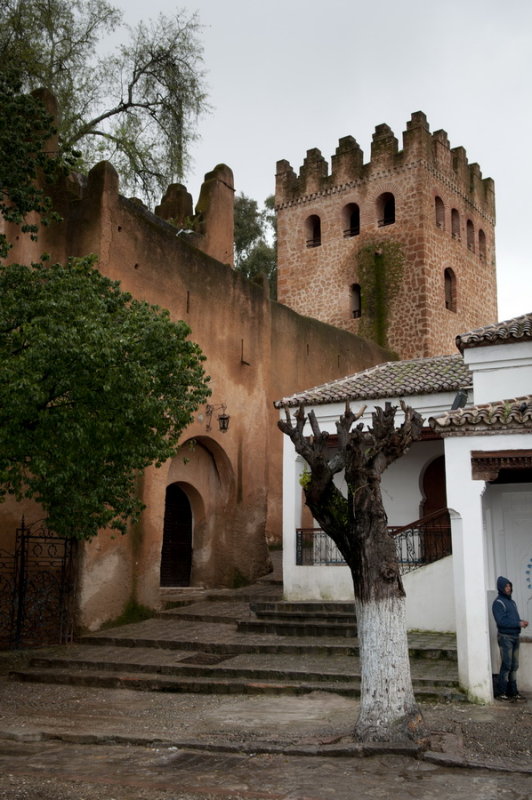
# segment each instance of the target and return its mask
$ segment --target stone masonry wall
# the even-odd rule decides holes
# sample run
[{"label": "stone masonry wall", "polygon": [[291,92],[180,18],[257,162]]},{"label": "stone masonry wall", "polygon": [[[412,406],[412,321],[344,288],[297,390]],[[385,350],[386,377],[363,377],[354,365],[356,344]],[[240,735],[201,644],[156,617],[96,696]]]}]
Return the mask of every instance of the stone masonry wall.
[{"label": "stone masonry wall", "polygon": [[[482,178],[478,164],[469,164],[463,147],[451,149],[445,131],[430,133],[424,113],[413,114],[403,135],[403,149],[399,152],[396,138],[386,124],[375,128],[370,162],[364,165],[362,152],[353,137],[341,139],[332,163],[331,175],[319,150],[310,150],[297,177],[287,161],[278,161],[276,197],[278,220],[278,298],[296,311],[350,331],[367,335],[368,289],[358,271],[357,254],[368,243],[378,251],[380,242],[398,242],[403,250],[405,262],[401,278],[388,303],[386,344],[403,359],[454,352],[456,333],[481,326],[497,318],[494,231],[495,218],[493,181]],[[383,196],[394,195],[396,216],[391,224],[383,224]],[[360,211],[360,230],[347,233],[349,225],[348,205],[357,204]],[[359,319],[353,316],[352,284],[360,284],[361,312]],[[320,219],[321,237],[317,245],[312,217]],[[452,208],[458,213],[459,222],[452,223]],[[446,298],[445,281],[446,269],[448,284]]]}]

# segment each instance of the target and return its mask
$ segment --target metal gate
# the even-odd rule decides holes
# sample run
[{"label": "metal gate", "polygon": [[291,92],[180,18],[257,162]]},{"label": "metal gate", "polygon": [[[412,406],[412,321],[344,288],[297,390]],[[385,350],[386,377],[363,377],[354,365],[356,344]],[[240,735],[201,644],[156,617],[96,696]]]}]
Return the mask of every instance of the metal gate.
[{"label": "metal gate", "polygon": [[13,608],[15,579],[15,554],[0,549],[0,648],[5,648],[9,646],[11,638],[12,612]]},{"label": "metal gate", "polygon": [[11,554],[0,550],[0,640],[2,645],[15,648],[67,642],[73,638],[75,616],[76,540],[57,536],[43,527],[26,526],[23,520],[21,526],[16,532],[15,552]]}]

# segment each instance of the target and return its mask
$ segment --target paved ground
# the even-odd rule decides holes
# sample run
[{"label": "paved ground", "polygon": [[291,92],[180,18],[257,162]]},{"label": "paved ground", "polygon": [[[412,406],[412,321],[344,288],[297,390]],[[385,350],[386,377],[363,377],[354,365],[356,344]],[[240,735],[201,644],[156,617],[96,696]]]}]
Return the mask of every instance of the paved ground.
[{"label": "paved ground", "polygon": [[353,742],[350,735],[357,713],[357,700],[321,691],[301,696],[203,695],[20,683],[7,680],[8,667],[20,666],[29,654],[0,654],[0,800],[196,800],[347,800],[373,798],[440,800],[465,794],[469,800],[529,800],[532,796],[532,704],[498,703],[484,707],[467,704],[423,704],[422,709],[432,741],[426,753],[377,747],[362,752]]},{"label": "paved ground", "polygon": [[357,711],[357,701],[324,692],[300,697],[180,695],[122,690],[15,683],[0,679],[0,800],[156,800],[224,798],[239,800],[269,800],[303,798],[310,800],[352,800],[354,791],[358,797],[439,800],[465,791],[471,800],[528,800],[532,795],[532,706],[501,704],[485,707],[462,704],[423,705],[423,713],[432,735],[431,750],[423,756],[387,753],[376,747],[376,754],[360,757],[349,736]]},{"label": "paved ground", "polygon": [[109,748],[53,744],[24,746],[8,743],[0,762],[0,797],[4,800],[91,800],[212,800],[340,800],[392,798],[396,800],[445,800],[466,795],[469,800],[530,800],[531,776],[503,774],[479,770],[464,771],[397,756],[377,756],[363,760],[242,754],[216,754],[154,748],[128,748],[120,745]]}]

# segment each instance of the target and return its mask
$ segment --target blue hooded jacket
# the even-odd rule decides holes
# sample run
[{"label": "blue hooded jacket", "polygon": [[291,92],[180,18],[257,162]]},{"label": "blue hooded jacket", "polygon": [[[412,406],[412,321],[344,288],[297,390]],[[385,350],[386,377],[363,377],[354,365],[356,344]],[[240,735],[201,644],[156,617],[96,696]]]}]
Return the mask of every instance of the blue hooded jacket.
[{"label": "blue hooded jacket", "polygon": [[511,598],[511,596],[504,593],[504,588],[509,582],[513,589],[511,581],[503,576],[498,576],[497,583],[498,595],[492,605],[492,611],[497,625],[498,633],[517,636],[521,634],[520,618],[516,604]]}]

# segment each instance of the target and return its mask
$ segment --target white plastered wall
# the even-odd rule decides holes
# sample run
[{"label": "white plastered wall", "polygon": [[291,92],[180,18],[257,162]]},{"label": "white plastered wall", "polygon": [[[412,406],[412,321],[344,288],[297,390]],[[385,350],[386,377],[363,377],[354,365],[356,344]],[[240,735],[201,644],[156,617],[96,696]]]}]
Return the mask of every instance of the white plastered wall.
[{"label": "white plastered wall", "polygon": [[532,346],[529,340],[521,342],[512,341],[474,348],[469,348],[464,351],[464,361],[473,372],[474,400],[475,404],[479,404],[524,396],[530,394],[532,385]]},{"label": "white plastered wall", "polygon": [[[293,601],[312,600],[337,601],[353,601],[353,586],[349,568],[342,566],[296,566],[296,528],[301,527],[302,493],[299,479],[304,469],[304,461],[296,453],[290,439],[285,436],[283,461],[283,565],[284,599]],[[407,595],[407,624],[410,629],[451,631],[455,629],[452,577],[452,557],[404,576],[404,584]],[[401,525],[416,520],[419,516],[419,504],[421,499],[420,476],[427,464],[443,452],[443,443],[439,441],[416,442],[406,454],[383,474],[383,500],[390,524]],[[405,398],[406,402],[419,410],[426,419],[449,409],[454,398],[454,392],[434,395]],[[343,403],[314,407],[320,429],[336,433],[335,423],[344,411]],[[363,418],[368,421],[374,405],[384,405],[384,398],[369,406]],[[399,410],[396,422],[401,423],[403,414]],[[353,403],[353,411],[363,404]],[[396,406],[398,401],[391,399]]]},{"label": "white plastered wall", "polygon": [[[497,570],[490,541],[492,510],[484,498],[486,487],[485,481],[472,479],[471,451],[501,451],[530,448],[532,441],[529,434],[501,435],[449,437],[445,439],[448,505],[452,511],[453,579],[455,592],[459,681],[473,700],[489,703],[492,699],[492,672],[498,671],[498,662],[492,666],[492,640],[494,629],[491,620],[491,605]],[[521,687],[532,686],[532,676],[529,672],[532,660],[531,644],[523,641],[519,677]]]}]

